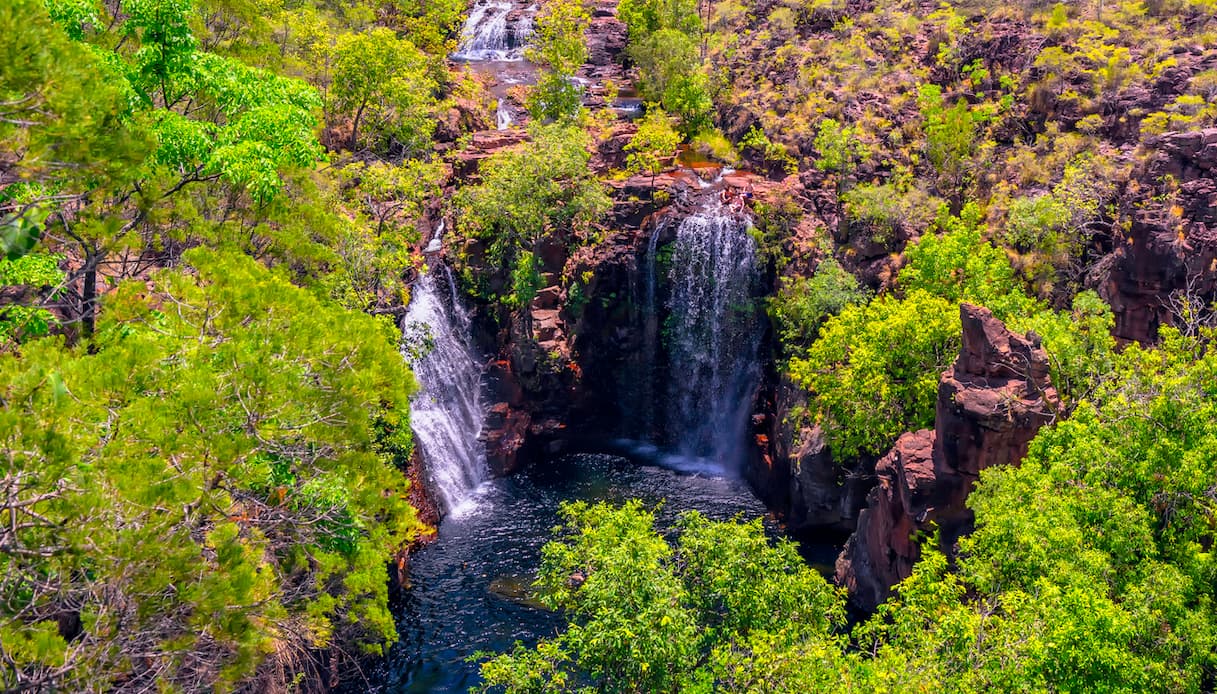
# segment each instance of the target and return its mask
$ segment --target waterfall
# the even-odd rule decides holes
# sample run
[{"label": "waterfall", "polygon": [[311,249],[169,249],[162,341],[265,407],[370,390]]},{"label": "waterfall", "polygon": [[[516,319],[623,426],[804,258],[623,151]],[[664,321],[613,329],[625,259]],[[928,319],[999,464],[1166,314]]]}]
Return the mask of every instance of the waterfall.
[{"label": "waterfall", "polygon": [[704,209],[680,221],[673,244],[668,276],[670,286],[669,313],[664,329],[668,350],[667,430],[682,455],[703,460],[720,471],[735,472],[742,466],[751,404],[760,378],[758,355],[761,332],[754,295],[759,279],[755,245],[748,222],[713,199]]},{"label": "waterfall", "polygon": [[[509,16],[515,7],[514,3],[501,0],[483,0],[473,7],[462,30],[462,36],[459,48],[452,58],[465,61],[517,61],[523,59],[523,50],[532,31],[531,15],[526,15],[509,22]],[[528,10],[536,9],[530,6]]]},{"label": "waterfall", "polygon": [[512,126],[514,122],[510,108],[506,106],[506,99],[499,99],[496,114],[496,120],[497,130],[505,130]]},{"label": "waterfall", "polygon": [[481,397],[481,370],[472,356],[469,343],[470,323],[468,315],[460,306],[454,280],[442,264],[421,278],[414,287],[412,298],[402,324],[404,352],[420,384],[420,390],[411,401],[411,424],[432,489],[437,492],[446,511],[453,515],[469,507],[474,489],[488,477],[484,446],[479,439],[485,412]]}]

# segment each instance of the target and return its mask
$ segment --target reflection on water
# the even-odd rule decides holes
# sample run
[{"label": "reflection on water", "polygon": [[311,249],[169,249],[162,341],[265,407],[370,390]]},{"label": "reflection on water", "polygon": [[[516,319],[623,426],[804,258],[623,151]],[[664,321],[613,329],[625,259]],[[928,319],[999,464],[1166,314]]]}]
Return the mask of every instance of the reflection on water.
[{"label": "reflection on water", "polygon": [[720,520],[740,515],[749,519],[764,515],[765,510],[741,481],[706,473],[686,474],[605,454],[580,454],[513,477],[488,482],[478,489],[476,505],[459,517],[450,517],[441,524],[438,540],[411,557],[410,574],[412,585],[396,607],[401,640],[385,660],[368,666],[365,682],[356,683],[350,691],[405,692],[463,692],[477,682],[477,664],[465,660],[477,651],[504,651],[518,640],[529,644],[560,629],[560,617],[533,607],[527,587],[535,575],[541,546],[549,539],[561,500],[622,501],[637,497],[652,505],[660,504],[660,523],[669,524],[681,511],[695,509]]}]

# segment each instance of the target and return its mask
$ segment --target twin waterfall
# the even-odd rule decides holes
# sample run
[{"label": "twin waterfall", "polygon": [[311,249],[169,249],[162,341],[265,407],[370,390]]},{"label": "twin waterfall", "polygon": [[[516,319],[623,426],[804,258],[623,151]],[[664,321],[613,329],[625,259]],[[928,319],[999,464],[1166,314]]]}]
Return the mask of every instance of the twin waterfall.
[{"label": "twin waterfall", "polygon": [[[747,219],[708,196],[709,203],[680,221],[670,245],[661,250],[657,245],[658,231],[647,250],[647,312],[646,368],[637,378],[644,389],[634,407],[646,421],[644,427],[666,443],[662,464],[688,471],[735,475],[743,468],[752,402],[761,377],[758,356],[761,328],[755,299],[760,279],[756,248]],[[482,397],[481,368],[472,356],[469,322],[450,272],[439,264],[416,284],[403,326],[404,350],[422,387],[412,402],[412,424],[431,485],[449,514],[468,506],[474,489],[488,477],[484,446],[479,439],[486,411]],[[666,272],[655,259],[666,254]]]},{"label": "twin waterfall", "polygon": [[446,513],[458,512],[468,502],[477,486],[488,477],[485,450],[480,438],[485,412],[481,392],[481,368],[471,354],[469,317],[461,307],[456,286],[446,267],[439,265],[414,285],[411,303],[402,323],[404,352],[421,387],[411,402],[411,424],[433,491],[437,493]]}]

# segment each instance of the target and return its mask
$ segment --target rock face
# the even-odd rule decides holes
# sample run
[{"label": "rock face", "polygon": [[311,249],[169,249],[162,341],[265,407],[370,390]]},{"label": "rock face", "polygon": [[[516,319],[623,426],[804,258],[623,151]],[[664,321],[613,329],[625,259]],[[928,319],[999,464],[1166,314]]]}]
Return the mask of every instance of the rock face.
[{"label": "rock face", "polygon": [[904,434],[874,468],[879,483],[871,490],[855,531],[836,563],[836,579],[849,589],[852,601],[861,609],[872,610],[888,595],[891,587],[909,575],[919,553],[917,534],[935,524],[940,530],[942,544],[949,552],[959,537],[971,529],[972,515],[965,502],[983,468],[1019,463],[1039,428],[1051,420],[1059,402],[1050,381],[1047,355],[1035,339],[1013,334],[985,308],[962,305],[963,344],[956,362],[940,379],[934,429]]},{"label": "rock face", "polygon": [[[1147,343],[1155,341],[1159,325],[1179,323],[1179,303],[1188,298],[1194,305],[1207,306],[1217,297],[1217,127],[1204,130],[1164,135],[1153,145],[1157,148],[1142,178],[1158,186],[1141,201],[1130,228],[1112,255],[1100,291],[1112,306],[1116,319],[1114,334],[1118,339]],[[1172,190],[1159,182],[1172,179],[1176,187]]]}]

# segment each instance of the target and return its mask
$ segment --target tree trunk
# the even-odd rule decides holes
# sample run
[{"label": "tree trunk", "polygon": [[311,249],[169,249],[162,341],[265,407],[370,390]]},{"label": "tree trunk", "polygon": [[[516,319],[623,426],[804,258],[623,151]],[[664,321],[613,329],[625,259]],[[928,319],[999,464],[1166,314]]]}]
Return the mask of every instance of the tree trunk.
[{"label": "tree trunk", "polygon": [[86,253],[83,270],[84,270],[81,297],[81,315],[82,337],[88,338],[92,336],[95,328],[97,295],[97,273],[101,255],[95,250],[91,250]]},{"label": "tree trunk", "polygon": [[355,114],[352,126],[352,131],[349,145],[351,152],[355,152],[357,148],[357,137],[358,129],[361,118],[366,106],[366,101],[360,104],[360,106]]}]

